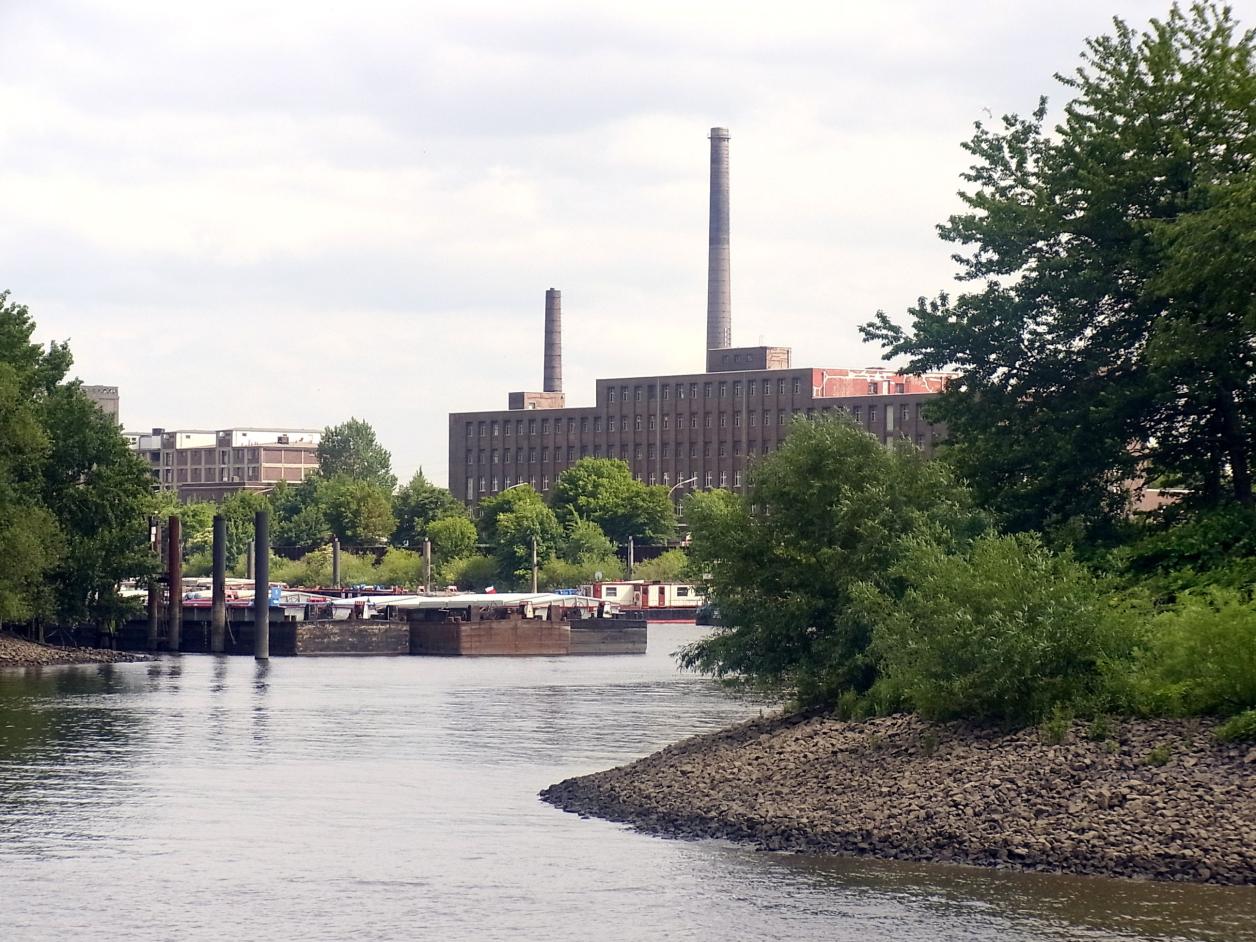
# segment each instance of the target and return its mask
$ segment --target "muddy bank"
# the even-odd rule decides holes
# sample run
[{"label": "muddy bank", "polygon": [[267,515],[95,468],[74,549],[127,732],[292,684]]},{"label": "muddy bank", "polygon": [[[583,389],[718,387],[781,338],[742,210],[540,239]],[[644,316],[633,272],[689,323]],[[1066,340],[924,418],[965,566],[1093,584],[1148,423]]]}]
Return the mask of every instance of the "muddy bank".
[{"label": "muddy bank", "polygon": [[849,724],[826,717],[771,717],[681,742],[629,765],[562,782],[543,791],[540,797],[564,810],[626,823],[665,837],[733,839],[771,850],[850,855],[1193,882],[1256,884],[1256,750],[1251,744],[1223,745],[1214,741],[1211,721],[1125,721],[1103,730],[1076,723],[1060,745],[1043,742],[1036,728],[1010,734],[955,724],[933,725],[905,715]]},{"label": "muddy bank", "polygon": [[22,639],[6,633],[0,633],[0,667],[19,667],[145,661],[150,659],[147,655],[97,648],[66,648],[40,644]]}]

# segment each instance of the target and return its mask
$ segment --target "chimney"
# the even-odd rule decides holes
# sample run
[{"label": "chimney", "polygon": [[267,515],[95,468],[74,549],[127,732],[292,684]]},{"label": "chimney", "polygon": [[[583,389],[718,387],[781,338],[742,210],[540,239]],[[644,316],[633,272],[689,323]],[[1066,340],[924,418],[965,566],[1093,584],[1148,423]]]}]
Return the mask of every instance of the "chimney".
[{"label": "chimney", "polygon": [[562,377],[561,313],[561,291],[551,288],[546,290],[545,307],[543,365],[543,391],[549,393],[559,393],[563,392]]},{"label": "chimney", "polygon": [[731,347],[730,225],[729,220],[729,131],[724,128],[712,128],[710,132],[710,198],[707,321],[707,350]]}]

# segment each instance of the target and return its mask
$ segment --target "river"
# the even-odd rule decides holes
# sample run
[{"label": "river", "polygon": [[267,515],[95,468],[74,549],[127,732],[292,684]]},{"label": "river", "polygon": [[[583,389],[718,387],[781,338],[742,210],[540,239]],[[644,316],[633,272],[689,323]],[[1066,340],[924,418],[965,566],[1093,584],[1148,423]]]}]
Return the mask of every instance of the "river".
[{"label": "river", "polygon": [[696,630],[655,625],[648,654],[637,657],[505,659],[366,658],[278,659],[260,666],[248,658],[170,657],[148,663],[0,671],[0,932],[5,940],[360,940],[817,939],[909,942],[1069,940],[1256,940],[1256,893],[1249,889],[1182,886],[760,853],[724,844],[664,840],[557,811],[535,798],[539,789],[562,778],[622,763],[686,736],[758,714],[759,706],[729,698],[709,682],[676,672],[668,654]]}]

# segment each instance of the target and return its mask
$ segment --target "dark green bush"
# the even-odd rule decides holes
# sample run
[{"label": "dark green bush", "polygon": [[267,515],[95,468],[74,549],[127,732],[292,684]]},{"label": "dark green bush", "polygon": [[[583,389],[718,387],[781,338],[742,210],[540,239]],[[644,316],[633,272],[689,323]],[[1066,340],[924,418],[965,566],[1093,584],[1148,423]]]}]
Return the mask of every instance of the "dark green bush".
[{"label": "dark green bush", "polygon": [[928,718],[962,718],[1024,722],[1040,719],[1058,705],[1092,704],[1102,693],[1103,662],[1128,656],[1133,639],[1125,614],[1114,609],[1088,571],[1070,557],[1053,555],[1034,537],[989,535],[978,538],[966,552],[950,552],[927,540],[911,540],[893,573],[909,586],[898,600],[868,584],[856,594],[860,612],[874,624],[872,648],[886,680],[898,685],[919,712]]},{"label": "dark green bush", "polygon": [[1236,715],[1216,728],[1215,735],[1220,742],[1235,742],[1256,741],[1256,710],[1248,710]]}]

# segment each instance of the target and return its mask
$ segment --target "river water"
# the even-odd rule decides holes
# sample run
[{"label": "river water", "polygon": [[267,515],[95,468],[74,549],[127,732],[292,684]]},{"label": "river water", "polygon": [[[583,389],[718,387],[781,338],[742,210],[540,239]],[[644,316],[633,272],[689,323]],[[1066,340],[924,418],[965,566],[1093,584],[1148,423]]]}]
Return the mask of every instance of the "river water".
[{"label": "river water", "polygon": [[622,763],[680,738],[758,714],[759,706],[728,698],[708,682],[675,672],[668,654],[695,630],[656,625],[646,656],[525,659],[348,658],[278,659],[263,667],[246,658],[169,657],[155,663],[0,671],[0,938],[7,940],[141,940],[820,939],[905,942],[1069,940],[1256,940],[1256,892],[1246,889],[1192,887],[760,853],[720,843],[667,841],[557,811],[536,799],[537,790],[562,778]]}]

